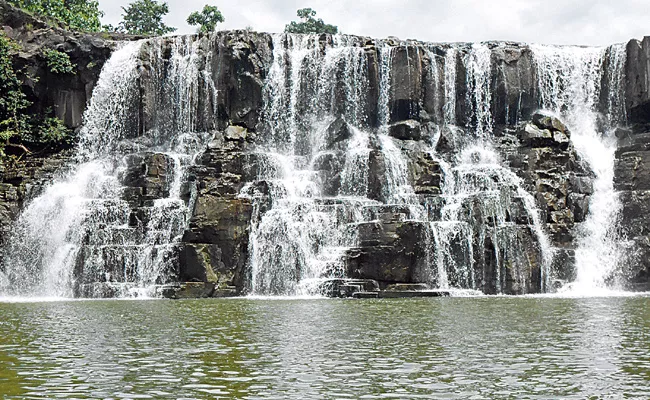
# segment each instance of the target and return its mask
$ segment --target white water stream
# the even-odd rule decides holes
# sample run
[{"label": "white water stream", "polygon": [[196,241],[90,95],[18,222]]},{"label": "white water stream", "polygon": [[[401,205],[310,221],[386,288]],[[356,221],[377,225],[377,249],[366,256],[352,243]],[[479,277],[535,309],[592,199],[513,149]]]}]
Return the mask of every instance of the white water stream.
[{"label": "white water stream", "polygon": [[[612,129],[625,120],[624,102],[621,98],[623,91],[623,70],[625,62],[625,46],[617,45],[608,48],[557,47],[533,45],[532,48],[539,75],[540,101],[542,108],[562,117],[573,134],[571,139],[580,155],[588,164],[595,174],[588,217],[579,232],[576,254],[577,278],[570,289],[582,293],[605,288],[612,273],[616,271],[621,255],[616,229],[617,216],[622,206],[614,189],[614,169],[616,142]],[[609,85],[609,95],[607,99],[607,125],[598,127],[598,105],[601,94],[601,83],[604,75]],[[603,68],[605,59],[610,56],[611,64],[606,72]]]}]

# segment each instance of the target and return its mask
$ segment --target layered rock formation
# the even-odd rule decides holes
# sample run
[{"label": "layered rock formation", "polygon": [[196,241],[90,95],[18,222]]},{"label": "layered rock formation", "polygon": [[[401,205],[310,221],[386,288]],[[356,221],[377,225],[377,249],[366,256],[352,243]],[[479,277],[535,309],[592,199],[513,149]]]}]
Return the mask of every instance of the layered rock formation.
[{"label": "layered rock formation", "polygon": [[[400,283],[417,283],[511,294],[543,292],[576,279],[575,260],[598,175],[575,145],[575,122],[535,112],[542,107],[561,114],[573,106],[566,98],[581,93],[552,93],[545,84],[540,49],[516,43],[440,44],[352,37],[280,36],[240,31],[208,36],[152,39],[142,44],[137,53],[137,73],[125,109],[126,121],[107,149],[116,163],[116,197],[104,204],[119,204],[120,218],[99,220],[79,243],[74,263],[74,294],[85,296],[123,295],[119,284],[163,284],[165,295],[293,294],[319,287],[310,284],[320,278],[371,279],[381,288]],[[629,129],[620,131],[615,182],[622,203],[621,224],[629,239],[630,269],[608,275],[609,282],[622,274],[639,287],[648,282],[647,253],[650,241],[645,215],[650,197],[644,163],[647,147],[647,42],[628,43],[624,75],[617,75],[614,47],[594,55],[601,63],[593,66],[597,90],[589,94],[589,112],[605,115],[597,129],[604,134],[616,125],[635,124]],[[97,79],[88,68],[67,81],[46,86],[38,105],[56,104],[68,126],[79,126],[79,113]],[[28,175],[46,181],[61,162],[49,158],[40,172],[39,161],[28,159],[18,170],[6,165],[3,177],[4,219],[15,219],[24,199]],[[111,45],[78,38],[61,38],[76,65],[108,55]],[[151,240],[147,259],[163,265],[145,276],[137,245]],[[618,98],[625,99],[625,112],[619,116]],[[184,287],[177,282],[194,282]]]}]

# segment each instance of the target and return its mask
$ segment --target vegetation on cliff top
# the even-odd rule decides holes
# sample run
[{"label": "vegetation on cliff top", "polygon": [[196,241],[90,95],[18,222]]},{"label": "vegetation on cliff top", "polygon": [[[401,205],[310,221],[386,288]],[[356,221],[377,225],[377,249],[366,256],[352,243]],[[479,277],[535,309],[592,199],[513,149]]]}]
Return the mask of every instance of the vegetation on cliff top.
[{"label": "vegetation on cliff top", "polygon": [[194,26],[199,25],[198,31],[202,33],[206,33],[215,31],[217,24],[225,21],[224,17],[221,13],[216,6],[205,5],[201,12],[194,12],[188,17],[187,22],[190,25]]},{"label": "vegetation on cliff top", "polygon": [[68,29],[92,32],[100,31],[102,27],[100,19],[104,14],[99,9],[99,2],[95,0],[7,0],[10,4],[28,11],[33,14],[46,17],[49,21]]},{"label": "vegetation on cliff top", "polygon": [[321,34],[320,33],[338,34],[338,27],[329,24],[325,24],[322,19],[315,19],[316,11],[310,8],[305,8],[297,10],[297,16],[301,18],[302,22],[293,21],[285,27],[285,32],[290,33],[300,33],[304,34],[311,33]]},{"label": "vegetation on cliff top", "polygon": [[[117,26],[109,25],[102,25],[100,19],[105,15],[99,8],[99,0],[6,0],[11,4],[38,16],[43,17],[49,22],[64,28],[78,31],[95,32],[100,31],[126,33],[136,35],[162,35],[176,31],[175,27],[166,25],[162,18],[170,12],[167,2],[156,0],[136,0],[125,7],[121,7],[123,11],[122,20]],[[285,32],[289,33],[310,34],[319,34],[323,33],[336,34],[340,31],[337,26],[325,23],[322,19],[316,17],[316,11],[311,8],[297,9],[297,15],[302,21],[292,21],[285,26]],[[218,7],[213,5],[205,5],[201,11],[192,12],[186,20],[189,25],[197,27],[199,33],[208,33],[214,31],[219,23],[223,23],[225,19]]]},{"label": "vegetation on cliff top", "polygon": [[123,20],[119,25],[119,30],[132,34],[147,35],[162,35],[176,31],[176,28],[168,26],[162,22],[162,17],[170,12],[166,2],[161,3],[155,0],[137,0],[126,7],[122,7],[124,12],[123,16]]}]

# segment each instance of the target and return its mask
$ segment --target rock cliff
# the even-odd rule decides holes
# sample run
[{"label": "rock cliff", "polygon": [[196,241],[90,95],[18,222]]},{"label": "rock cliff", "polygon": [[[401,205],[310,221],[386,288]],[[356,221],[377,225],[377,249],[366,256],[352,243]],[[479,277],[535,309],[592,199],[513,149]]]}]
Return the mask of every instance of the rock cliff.
[{"label": "rock cliff", "polygon": [[[128,234],[143,239],[158,229],[151,224],[158,203],[173,193],[175,158],[144,141],[175,140],[177,132],[206,132],[198,157],[192,159],[180,183],[179,197],[190,212],[165,255],[164,270],[154,280],[170,296],[218,296],[249,293],[270,294],[295,293],[306,280],[324,277],[375,280],[380,287],[402,283],[475,289],[488,293],[518,294],[543,292],[576,279],[576,255],[600,175],[576,146],[573,121],[562,121],[577,91],[549,101],[545,50],[518,43],[440,44],[358,37],[302,37],[235,31],[203,36],[151,39],[143,43],[138,56],[138,74],[126,130],[117,147],[129,149],[119,170],[119,200],[127,203]],[[647,217],[650,206],[650,160],[649,39],[627,43],[621,75],[615,75],[616,47],[595,54],[595,92],[590,95],[598,132],[605,136],[617,127],[614,184],[622,209],[613,234],[626,250],[626,261],[605,279],[637,288],[648,288],[650,240]],[[26,82],[37,113],[52,106],[69,127],[77,128],[102,66],[116,45],[99,37],[55,31],[0,3],[6,34],[24,45],[16,62],[41,79]],[[109,284],[133,282],[138,271],[123,251],[125,226],[103,222],[92,229],[106,232],[99,246],[96,231],[83,238],[75,265],[75,295],[116,296]],[[33,156],[3,167],[1,212],[3,241],[26,200],[40,193],[37,189],[67,166],[71,150],[52,155]],[[79,71],[65,80],[51,78],[38,60],[38,48],[46,44],[67,52]],[[303,177],[309,188],[287,183],[282,168]],[[291,167],[284,165],[277,154],[291,154]],[[103,270],[88,268],[92,261],[101,258]],[[177,66],[190,65],[193,76]],[[555,106],[554,114],[537,112]]]}]

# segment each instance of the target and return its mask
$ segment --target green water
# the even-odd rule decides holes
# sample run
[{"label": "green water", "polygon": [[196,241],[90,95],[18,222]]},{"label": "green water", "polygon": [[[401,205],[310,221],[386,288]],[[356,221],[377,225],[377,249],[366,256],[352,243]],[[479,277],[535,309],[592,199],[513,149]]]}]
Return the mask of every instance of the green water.
[{"label": "green water", "polygon": [[477,297],[463,298],[388,300],[296,300],[84,301],[29,303],[0,303],[0,392],[4,398],[135,398],[334,399],[419,398],[482,399],[567,398],[586,399],[650,398],[650,297],[566,298]]}]

